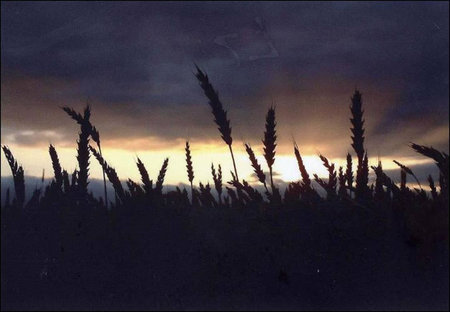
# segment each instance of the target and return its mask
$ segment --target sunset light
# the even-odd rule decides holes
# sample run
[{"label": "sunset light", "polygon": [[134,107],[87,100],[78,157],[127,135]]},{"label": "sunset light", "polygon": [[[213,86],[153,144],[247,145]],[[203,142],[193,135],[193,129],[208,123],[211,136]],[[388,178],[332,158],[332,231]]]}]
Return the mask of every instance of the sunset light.
[{"label": "sunset light", "polygon": [[405,310],[444,311],[449,309],[449,1],[12,1],[1,1],[1,144],[0,154],[1,176],[1,310],[178,311],[302,311]]}]

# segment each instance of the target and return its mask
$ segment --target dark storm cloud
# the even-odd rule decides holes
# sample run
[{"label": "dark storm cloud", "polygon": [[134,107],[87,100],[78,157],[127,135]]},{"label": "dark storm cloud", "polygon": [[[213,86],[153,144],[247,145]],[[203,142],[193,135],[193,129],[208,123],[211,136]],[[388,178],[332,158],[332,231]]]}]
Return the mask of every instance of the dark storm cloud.
[{"label": "dark storm cloud", "polygon": [[[352,3],[233,2],[156,3],[52,2],[15,3],[4,2],[2,6],[2,92],[2,122],[7,131],[56,129],[61,133],[65,133],[65,121],[58,121],[57,106],[70,104],[79,107],[88,97],[95,105],[94,117],[107,136],[135,137],[152,135],[167,138],[189,136],[203,139],[217,137],[205,99],[193,75],[194,61],[206,70],[229,111],[235,136],[254,141],[262,135],[264,112],[274,99],[282,117],[284,130],[303,135],[302,143],[336,141],[345,135],[348,144],[348,100],[355,86],[368,95],[366,111],[379,114],[365,117],[376,121],[370,129],[376,145],[386,134],[401,136],[405,123],[416,130],[406,132],[416,135],[441,127],[448,127],[448,3],[419,2],[409,3]],[[385,151],[414,139],[402,137],[390,145]],[[437,140],[441,148],[448,148],[448,136]],[[339,116],[343,122],[329,120],[326,116]],[[30,110],[42,114],[40,121]],[[411,120],[422,120],[420,124],[411,124]],[[40,81],[31,87],[29,81]]]}]

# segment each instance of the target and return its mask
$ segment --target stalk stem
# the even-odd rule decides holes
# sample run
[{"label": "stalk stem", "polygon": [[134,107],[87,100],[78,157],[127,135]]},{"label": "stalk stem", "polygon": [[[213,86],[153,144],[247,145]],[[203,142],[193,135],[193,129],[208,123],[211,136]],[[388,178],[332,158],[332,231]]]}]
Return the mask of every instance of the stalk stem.
[{"label": "stalk stem", "polygon": [[229,146],[229,149],[231,154],[234,170],[237,182],[238,181],[239,181],[238,175],[235,162],[234,156],[231,144],[227,146]]},{"label": "stalk stem", "polygon": [[[107,210],[108,208],[108,204],[107,191],[106,182],[105,171],[102,165],[103,180],[104,184],[104,194],[105,206]],[[103,158],[100,144],[98,144],[100,156]]]}]

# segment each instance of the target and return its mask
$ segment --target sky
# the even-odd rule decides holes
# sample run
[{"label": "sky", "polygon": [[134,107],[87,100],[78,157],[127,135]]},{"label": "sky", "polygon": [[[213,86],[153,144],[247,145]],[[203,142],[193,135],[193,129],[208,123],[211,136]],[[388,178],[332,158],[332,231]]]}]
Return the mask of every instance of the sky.
[{"label": "sky", "polygon": [[[104,157],[117,171],[121,179],[140,179],[135,163],[137,156],[145,163],[151,176],[155,179],[165,157],[170,157],[166,180],[170,184],[187,183],[184,154],[185,141],[190,140],[196,178],[194,182],[211,182],[210,166],[221,164],[227,181],[232,165],[227,147],[221,139],[206,99],[194,75],[196,63],[206,73],[217,90],[231,121],[233,144],[240,176],[251,181],[254,177],[242,143],[250,142],[265,170],[268,170],[262,155],[265,115],[272,104],[276,109],[278,144],[274,168],[276,181],[294,181],[300,177],[293,153],[293,139],[297,142],[309,171],[324,176],[326,172],[318,157],[319,152],[341,166],[348,151],[353,153],[350,136],[350,98],[356,88],[362,92],[366,132],[366,145],[371,165],[381,160],[385,169],[395,170],[394,158],[424,175],[434,165],[407,147],[410,141],[449,152],[449,2],[422,2],[102,2],[1,2],[1,143],[8,145],[28,176],[51,176],[52,170],[48,149],[50,143],[56,147],[63,167],[72,172],[76,167],[76,144],[79,128],[60,108],[65,105],[81,111],[88,102],[92,108],[92,122],[100,132]],[[95,159],[91,159],[91,178],[101,178],[101,169]],[[1,158],[2,176],[11,175],[3,154]]]}]

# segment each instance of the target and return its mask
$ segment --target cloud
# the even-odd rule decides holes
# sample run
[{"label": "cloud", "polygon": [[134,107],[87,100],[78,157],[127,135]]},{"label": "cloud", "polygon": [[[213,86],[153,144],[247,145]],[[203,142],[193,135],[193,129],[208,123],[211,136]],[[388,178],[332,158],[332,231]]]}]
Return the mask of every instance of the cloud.
[{"label": "cloud", "polygon": [[64,115],[58,106],[72,106],[80,111],[88,98],[92,104],[94,122],[107,142],[177,142],[188,137],[203,141],[220,141],[207,102],[193,75],[194,61],[207,71],[230,116],[235,141],[259,142],[263,134],[265,113],[274,100],[277,108],[279,151],[290,151],[293,136],[302,148],[314,153],[319,151],[330,157],[340,156],[350,149],[349,112],[350,96],[356,86],[363,92],[366,122],[367,147],[371,153],[383,155],[408,151],[407,143],[412,140],[422,144],[433,144],[448,151],[448,82],[448,3],[276,3],[265,2],[245,3],[29,3],[2,3],[2,140],[27,145],[44,143],[48,138],[38,134],[34,140],[22,135],[21,131],[33,131],[37,134],[47,131],[59,134],[54,139],[62,143],[75,141],[78,127]]}]

